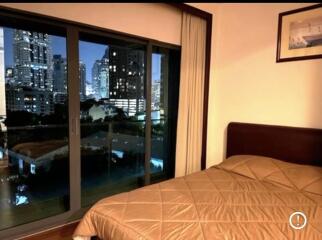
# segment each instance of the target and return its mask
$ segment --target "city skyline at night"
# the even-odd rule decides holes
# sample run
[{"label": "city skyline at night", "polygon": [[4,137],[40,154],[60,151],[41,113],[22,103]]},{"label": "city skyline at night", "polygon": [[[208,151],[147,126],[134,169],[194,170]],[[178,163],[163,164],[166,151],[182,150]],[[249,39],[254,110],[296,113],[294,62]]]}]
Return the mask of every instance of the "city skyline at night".
[{"label": "city skyline at night", "polygon": [[[17,111],[26,111],[34,113],[47,115],[53,113],[55,104],[65,104],[68,99],[67,94],[68,87],[67,78],[68,66],[66,52],[66,38],[38,32],[7,28],[3,28],[4,34],[3,38],[4,44],[4,62],[3,67],[6,73],[5,78],[8,85],[6,92],[6,103],[8,108]],[[129,116],[134,116],[145,111],[144,103],[145,99],[145,76],[146,68],[145,58],[146,54],[144,50],[132,49],[125,46],[98,44],[93,42],[79,41],[79,70],[80,100],[83,102],[89,99],[103,100],[105,104],[110,104],[123,110]],[[162,94],[161,81],[161,54],[152,53],[152,110],[159,111]],[[13,75],[6,74],[11,71]],[[89,115],[86,111],[85,116]]]},{"label": "city skyline at night", "polygon": [[[93,66],[96,60],[100,60],[103,56],[106,48],[109,45],[97,44],[93,43],[84,41],[80,41],[79,46],[80,56],[84,56],[83,59],[79,59],[86,65],[86,83],[92,84],[92,73],[91,69]],[[14,63],[13,54],[13,33],[14,29],[4,27],[4,46],[5,52],[4,50],[5,62],[5,68],[9,67],[13,67]],[[66,38],[59,36],[51,35],[52,45],[51,43],[53,55],[61,55],[63,59],[67,57],[66,50]],[[161,56],[158,54],[152,54],[152,63],[153,61],[152,70],[152,82],[160,80],[161,74]]]}]

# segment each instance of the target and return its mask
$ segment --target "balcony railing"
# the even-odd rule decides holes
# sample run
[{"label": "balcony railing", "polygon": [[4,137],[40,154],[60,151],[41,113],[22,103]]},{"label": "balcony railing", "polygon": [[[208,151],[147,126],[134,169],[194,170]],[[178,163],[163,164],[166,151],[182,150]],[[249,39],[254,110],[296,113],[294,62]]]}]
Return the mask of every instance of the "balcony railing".
[{"label": "balcony railing", "polygon": [[[0,131],[0,144],[1,149],[0,160],[5,158],[6,153],[9,153],[8,158],[23,158],[29,162],[33,162],[37,165],[44,164],[55,159],[53,155],[62,154],[68,155],[68,124],[63,125],[40,125],[17,127],[9,127],[4,131]],[[120,158],[126,152],[135,152],[144,154],[145,132],[145,120],[140,120],[132,121],[125,120],[123,121],[115,121],[87,123],[81,123],[81,149],[85,151],[103,151],[108,156],[108,160],[112,162],[113,154]],[[160,159],[162,154],[158,146],[162,143],[164,133],[165,119],[152,120],[152,131],[151,135],[152,147],[156,146],[152,151],[153,155],[152,160],[155,164]]]}]

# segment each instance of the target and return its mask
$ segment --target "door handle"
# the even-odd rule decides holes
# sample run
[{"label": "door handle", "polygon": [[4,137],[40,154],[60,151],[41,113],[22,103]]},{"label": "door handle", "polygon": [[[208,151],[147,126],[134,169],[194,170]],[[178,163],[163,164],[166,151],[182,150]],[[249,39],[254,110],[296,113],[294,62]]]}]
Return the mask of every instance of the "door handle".
[{"label": "door handle", "polygon": [[71,128],[73,129],[71,129],[72,133],[73,134],[77,136],[79,135],[79,120],[76,116],[75,118],[72,118],[72,124]]}]

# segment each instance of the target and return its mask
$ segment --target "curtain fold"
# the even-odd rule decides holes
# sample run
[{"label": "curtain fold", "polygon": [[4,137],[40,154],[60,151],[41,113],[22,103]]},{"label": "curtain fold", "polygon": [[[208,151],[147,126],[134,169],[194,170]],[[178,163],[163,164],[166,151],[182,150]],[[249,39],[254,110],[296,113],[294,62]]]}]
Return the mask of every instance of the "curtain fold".
[{"label": "curtain fold", "polygon": [[177,127],[176,160],[176,164],[175,177],[183,176],[201,169],[202,130],[203,124],[203,108],[204,92],[205,70],[206,33],[206,21],[200,18],[187,13],[183,12],[182,20],[181,49],[180,89],[179,96],[178,122]]}]

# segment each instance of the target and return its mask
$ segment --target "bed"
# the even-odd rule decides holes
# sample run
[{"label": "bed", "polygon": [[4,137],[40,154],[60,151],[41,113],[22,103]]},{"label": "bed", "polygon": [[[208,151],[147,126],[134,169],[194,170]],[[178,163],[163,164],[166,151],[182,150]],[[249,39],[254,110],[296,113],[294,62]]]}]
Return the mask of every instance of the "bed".
[{"label": "bed", "polygon": [[[322,239],[322,130],[240,123],[230,123],[227,132],[227,159],[220,164],[199,172],[148,186],[129,192],[118,194],[101,200],[94,205],[85,215],[74,232],[74,239],[89,239],[95,235],[100,239],[151,239],[155,240],[160,239],[273,239]],[[299,216],[296,212],[304,213],[306,218]]]}]

